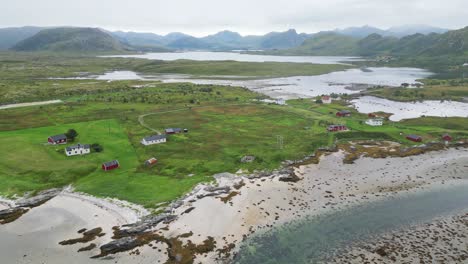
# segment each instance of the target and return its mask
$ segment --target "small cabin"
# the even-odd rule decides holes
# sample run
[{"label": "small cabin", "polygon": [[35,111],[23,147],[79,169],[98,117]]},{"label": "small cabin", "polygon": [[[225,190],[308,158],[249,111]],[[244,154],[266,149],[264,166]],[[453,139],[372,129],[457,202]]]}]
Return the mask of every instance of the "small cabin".
[{"label": "small cabin", "polygon": [[422,137],[417,135],[407,135],[406,138],[407,139],[414,142],[422,142]]},{"label": "small cabin", "polygon": [[346,131],[349,129],[344,125],[330,125],[329,127],[328,125],[327,131],[330,132]]},{"label": "small cabin", "polygon": [[156,164],[158,161],[156,158],[153,157],[145,161],[145,166],[150,167]]},{"label": "small cabin", "polygon": [[366,120],[365,124],[372,126],[382,126],[383,124],[383,119],[379,118],[373,118]]},{"label": "small cabin", "polygon": [[321,99],[324,105],[325,104],[331,104],[332,102],[332,98],[329,96],[322,96]]},{"label": "small cabin", "polygon": [[452,141],[453,138],[448,134],[444,134],[442,137],[443,141],[450,142],[448,141]]},{"label": "small cabin", "polygon": [[182,129],[180,128],[168,128],[166,129],[165,130],[165,134],[178,134],[182,132]]},{"label": "small cabin", "polygon": [[88,144],[83,145],[78,143],[78,144],[74,146],[70,146],[65,148],[65,153],[67,156],[84,155],[88,154],[91,152],[90,149],[90,145]]},{"label": "small cabin", "polygon": [[336,113],[337,118],[338,117],[349,117],[351,116],[351,112],[347,110],[342,110]]},{"label": "small cabin", "polygon": [[156,144],[166,143],[167,139],[166,135],[154,135],[152,136],[146,137],[141,140],[141,144],[145,145],[146,146]]},{"label": "small cabin", "polygon": [[119,164],[118,160],[114,160],[112,161],[103,163],[102,165],[102,169],[105,171],[107,171],[119,168],[120,165]]},{"label": "small cabin", "polygon": [[66,144],[67,142],[67,138],[65,134],[59,134],[61,135],[49,136],[48,139],[48,143],[51,144],[55,145],[58,144]]},{"label": "small cabin", "polygon": [[278,98],[277,100],[276,98],[275,104],[280,105],[286,105],[286,101],[282,98]]}]

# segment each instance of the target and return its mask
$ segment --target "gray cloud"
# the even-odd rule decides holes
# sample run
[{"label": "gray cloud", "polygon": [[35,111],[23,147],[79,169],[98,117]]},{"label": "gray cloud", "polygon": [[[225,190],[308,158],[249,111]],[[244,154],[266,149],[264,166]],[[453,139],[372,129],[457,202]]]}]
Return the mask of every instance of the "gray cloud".
[{"label": "gray cloud", "polygon": [[199,35],[203,35],[224,29],[236,30],[244,34],[261,33],[295,28],[302,32],[311,32],[351,26],[370,25],[386,28],[397,25],[410,24],[425,24],[450,28],[460,28],[468,25],[468,1],[464,0],[360,0],[240,0],[233,1],[219,0],[135,0],[131,1],[121,0],[68,0],[16,0],[2,2],[0,12],[0,27],[29,25],[50,26],[68,25],[100,27],[117,30],[149,31],[159,33],[178,31]]}]

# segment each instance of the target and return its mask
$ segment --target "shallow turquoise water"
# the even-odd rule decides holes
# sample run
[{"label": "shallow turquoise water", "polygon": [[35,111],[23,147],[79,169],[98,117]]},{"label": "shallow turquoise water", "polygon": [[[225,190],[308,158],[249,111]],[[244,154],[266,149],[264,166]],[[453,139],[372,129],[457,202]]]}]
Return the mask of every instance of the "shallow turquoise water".
[{"label": "shallow turquoise water", "polygon": [[351,243],[365,239],[383,232],[397,229],[412,224],[429,220],[436,217],[459,211],[468,211],[468,185],[464,184],[456,187],[441,187],[422,193],[407,195],[400,195],[399,197],[355,207],[351,209],[339,211],[318,217],[306,218],[252,237],[243,244],[240,251],[235,258],[234,263],[250,264],[259,263],[265,264],[314,263],[322,259],[326,255]]}]

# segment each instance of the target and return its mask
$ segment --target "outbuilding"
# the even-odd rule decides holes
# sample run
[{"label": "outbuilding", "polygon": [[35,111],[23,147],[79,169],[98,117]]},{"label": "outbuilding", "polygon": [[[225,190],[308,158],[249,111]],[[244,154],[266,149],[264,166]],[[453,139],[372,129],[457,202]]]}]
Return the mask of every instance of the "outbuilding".
[{"label": "outbuilding", "polygon": [[156,158],[153,157],[145,161],[145,166],[150,167],[156,164],[158,161]]},{"label": "outbuilding", "polygon": [[168,128],[166,129],[165,130],[165,134],[178,134],[182,132],[182,129],[180,128]]},{"label": "outbuilding", "polygon": [[329,132],[346,131],[349,129],[344,125],[330,125],[329,127],[328,125],[327,131]]},{"label": "outbuilding", "polygon": [[83,145],[78,143],[78,144],[74,146],[70,146],[65,148],[65,153],[67,156],[84,155],[88,154],[92,151],[90,151],[90,146],[89,144],[85,144]]},{"label": "outbuilding", "polygon": [[447,142],[452,141],[453,138],[448,134],[444,134],[442,137],[443,140]]},{"label": "outbuilding", "polygon": [[414,142],[422,142],[422,137],[417,135],[409,134],[411,135],[407,135],[406,138],[406,139],[410,140]]},{"label": "outbuilding", "polygon": [[118,160],[114,160],[112,161],[106,162],[102,164],[102,169],[105,171],[107,171],[115,169],[119,167],[120,166]]},{"label": "outbuilding", "polygon": [[48,143],[51,144],[55,145],[58,144],[66,144],[67,142],[67,138],[65,134],[58,134],[60,135],[50,136],[48,138]]},{"label": "outbuilding", "polygon": [[146,137],[141,140],[141,144],[145,145],[146,146],[156,144],[166,143],[167,139],[166,135],[154,135],[152,136]]},{"label": "outbuilding", "polygon": [[347,110],[342,110],[336,113],[337,118],[338,117],[347,117],[351,116],[351,112]]}]

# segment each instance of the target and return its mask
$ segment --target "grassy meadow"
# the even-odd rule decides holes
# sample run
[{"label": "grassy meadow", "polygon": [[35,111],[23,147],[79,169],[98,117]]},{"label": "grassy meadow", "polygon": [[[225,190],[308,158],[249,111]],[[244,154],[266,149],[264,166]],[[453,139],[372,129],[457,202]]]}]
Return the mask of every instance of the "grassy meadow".
[{"label": "grassy meadow", "polygon": [[[244,88],[213,85],[198,85],[186,83],[163,83],[155,81],[112,81],[47,79],[51,77],[66,77],[87,74],[98,74],[113,70],[135,70],[146,73],[178,73],[259,76],[268,74],[277,76],[318,74],[339,69],[334,67],[293,64],[257,64],[230,62],[191,62],[187,61],[163,62],[129,59],[62,56],[52,54],[0,53],[0,104],[60,99],[63,103],[0,110],[0,196],[10,196],[70,185],[83,192],[102,197],[114,197],[151,207],[180,197],[198,183],[211,181],[213,173],[234,172],[240,169],[255,170],[271,170],[279,167],[282,161],[302,158],[318,148],[357,139],[392,140],[410,146],[415,144],[399,134],[420,134],[425,141],[439,141],[442,134],[448,132],[456,138],[468,137],[468,118],[422,118],[387,123],[382,127],[373,127],[363,124],[367,117],[339,102],[329,105],[318,104],[309,99],[289,100],[287,106],[269,105],[257,101],[267,97]],[[53,146],[45,144],[48,136],[66,132],[71,127],[80,134],[74,143],[92,144],[97,142],[104,147],[104,152],[67,158],[63,152],[65,146]],[[154,130],[161,131],[169,127],[188,128],[190,133],[169,136],[168,143],[144,147],[140,142],[143,137],[155,134]],[[101,162],[118,159],[122,167],[113,171],[105,172],[100,169]],[[339,133],[326,133],[326,127],[331,124],[346,124],[352,131]],[[353,111],[352,117],[338,119],[334,113],[346,109]],[[143,166],[144,161],[155,156],[160,162],[151,168]],[[251,163],[240,163],[241,157],[252,154],[257,159]],[[282,138],[283,144],[278,144],[278,135]]]}]

